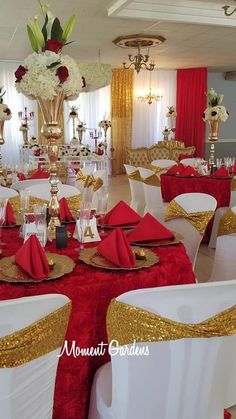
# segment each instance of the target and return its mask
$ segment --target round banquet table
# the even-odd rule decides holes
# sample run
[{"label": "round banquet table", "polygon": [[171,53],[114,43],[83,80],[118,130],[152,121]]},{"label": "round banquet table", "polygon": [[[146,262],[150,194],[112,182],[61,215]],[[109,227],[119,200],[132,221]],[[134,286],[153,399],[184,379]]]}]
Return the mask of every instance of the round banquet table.
[{"label": "round banquet table", "polygon": [[[47,244],[46,250],[60,254],[66,254],[76,262],[76,266],[72,272],[60,278],[49,281],[21,284],[0,282],[0,300],[43,294],[54,293],[66,294],[72,301],[72,311],[66,336],[69,348],[74,340],[77,347],[84,348],[97,347],[100,342],[107,343],[105,318],[108,306],[112,298],[130,290],[152,287],[181,284],[195,283],[195,278],[190,261],[182,244],[171,246],[152,248],[160,257],[159,263],[149,268],[136,271],[109,271],[89,266],[78,260],[78,252],[74,249],[79,246],[77,240],[69,239],[67,248],[58,250],[55,247],[55,241]],[[106,352],[103,356],[80,356],[76,357],[63,355],[59,360],[54,399],[54,419],[87,419],[88,411],[90,391],[94,375],[98,367],[109,361],[109,356]],[[3,240],[8,244],[4,247],[3,256],[14,255],[22,244],[18,228],[3,229]]]},{"label": "round banquet table", "polygon": [[161,174],[161,188],[163,200],[168,203],[178,195],[185,193],[197,192],[209,194],[213,196],[217,201],[217,208],[222,207],[229,206],[231,189],[231,178],[229,177],[214,178],[209,176],[204,176],[196,177],[192,176],[188,177],[174,176],[176,175]]}]

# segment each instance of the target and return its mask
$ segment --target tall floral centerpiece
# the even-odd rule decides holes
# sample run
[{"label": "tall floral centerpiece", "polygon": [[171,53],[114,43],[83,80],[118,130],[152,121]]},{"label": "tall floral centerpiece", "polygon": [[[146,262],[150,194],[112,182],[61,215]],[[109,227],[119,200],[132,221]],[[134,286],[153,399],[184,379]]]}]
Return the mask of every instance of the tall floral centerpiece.
[{"label": "tall floral centerpiece", "polygon": [[5,142],[3,135],[4,125],[6,120],[10,120],[12,116],[11,110],[9,108],[4,102],[3,104],[3,97],[5,93],[1,87],[0,89],[0,176],[4,175],[3,174],[2,167],[2,162],[1,147]]},{"label": "tall floral centerpiece", "polygon": [[58,190],[57,163],[59,149],[58,140],[62,135],[62,129],[59,124],[59,117],[62,110],[64,100],[75,100],[82,89],[82,81],[76,62],[70,56],[62,54],[63,47],[67,44],[75,23],[75,16],[71,16],[63,29],[58,18],[53,16],[48,7],[39,1],[43,20],[42,30],[37,16],[27,25],[28,34],[31,45],[34,52],[27,57],[24,61],[24,65],[20,65],[15,73],[16,79],[15,85],[18,92],[22,93],[29,98],[37,101],[43,114],[44,124],[41,131],[48,141],[47,151],[50,162],[50,173],[51,195],[49,206],[49,213],[51,217],[49,225],[49,230],[55,231],[56,225],[60,225],[58,216],[59,210],[59,205],[57,197]]},{"label": "tall floral centerpiece", "polygon": [[77,129],[79,140],[79,144],[82,145],[83,141],[83,135],[85,131],[86,133],[86,123],[85,123],[81,121],[80,120],[78,126],[77,124]]},{"label": "tall floral centerpiece", "polygon": [[106,119],[104,119],[100,121],[98,125],[100,125],[98,126],[104,130],[104,143],[105,155],[107,155],[107,131],[111,126],[112,125],[110,120]]},{"label": "tall floral centerpiece", "polygon": [[169,108],[168,106],[168,110],[166,114],[166,117],[168,121],[168,127],[170,130],[170,132],[175,133],[175,121],[177,114],[177,113],[174,106],[170,106]]},{"label": "tall floral centerpiece", "polygon": [[69,119],[71,119],[72,120],[73,136],[71,140],[71,144],[78,144],[78,140],[76,136],[76,121],[78,118],[78,108],[76,106],[72,106],[70,109],[69,115]]},{"label": "tall floral centerpiece", "polygon": [[218,139],[219,130],[221,122],[225,122],[228,118],[229,114],[225,107],[222,104],[224,96],[223,94],[219,94],[212,88],[210,88],[207,93],[207,97],[208,105],[204,112],[202,116],[203,120],[209,124],[209,133],[208,138],[211,143],[210,152],[209,164],[212,166],[215,162],[215,143]]}]

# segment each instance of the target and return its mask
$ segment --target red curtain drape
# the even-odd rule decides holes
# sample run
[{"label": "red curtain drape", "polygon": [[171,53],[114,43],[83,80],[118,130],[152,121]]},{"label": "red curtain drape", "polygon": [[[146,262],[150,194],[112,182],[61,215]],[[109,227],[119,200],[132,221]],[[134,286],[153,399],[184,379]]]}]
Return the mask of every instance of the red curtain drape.
[{"label": "red curtain drape", "polygon": [[202,114],[206,108],[207,100],[206,96],[207,88],[207,68],[195,68],[193,69],[183,69],[177,70],[177,94],[176,109],[177,113],[176,124],[176,131],[175,138],[178,140],[183,140],[186,146],[194,145],[196,148],[196,157],[204,157],[205,131],[205,123],[202,119]]}]

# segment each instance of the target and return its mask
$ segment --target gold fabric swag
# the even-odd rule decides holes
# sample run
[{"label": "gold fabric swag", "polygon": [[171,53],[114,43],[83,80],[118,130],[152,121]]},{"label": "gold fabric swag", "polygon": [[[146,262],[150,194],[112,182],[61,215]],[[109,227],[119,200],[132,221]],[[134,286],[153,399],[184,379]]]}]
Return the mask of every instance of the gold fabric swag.
[{"label": "gold fabric swag", "polygon": [[24,328],[5,337],[0,338],[0,368],[11,368],[19,366],[38,358],[62,346],[65,336],[71,310],[71,301],[58,309],[36,322]]},{"label": "gold fabric swag", "polygon": [[111,137],[111,146],[114,150],[112,165],[112,174],[116,175],[124,173],[124,167],[123,165],[126,161],[126,148],[131,148],[132,136],[132,125],[133,103],[133,70],[113,69],[112,72],[111,95],[111,116],[112,120]]},{"label": "gold fabric swag", "polygon": [[[72,211],[76,211],[78,210],[80,205],[81,197],[80,195],[74,195],[76,196],[67,197],[66,200],[68,204],[69,209]],[[29,198],[29,212],[33,212],[33,205],[36,204],[40,204],[40,205],[49,203],[49,201],[37,197],[31,196]],[[20,198],[18,195],[17,197],[9,198],[9,202],[11,205],[15,214],[16,214],[21,212],[20,203]]]},{"label": "gold fabric swag", "polygon": [[214,215],[214,211],[190,212],[192,213],[190,213],[186,212],[175,200],[172,200],[168,205],[166,210],[165,217],[165,221],[178,218],[184,218],[188,220],[199,232],[202,236],[203,235],[209,222],[213,216]]},{"label": "gold fabric swag", "polygon": [[114,343],[111,341],[117,341],[120,346],[124,345],[144,342],[153,342],[174,340],[188,338],[207,338],[224,336],[228,336],[236,334],[236,305],[217,314],[202,322],[195,324],[177,322],[164,317],[113,299],[110,304],[107,314],[107,330],[109,343]]},{"label": "gold fabric swag", "polygon": [[236,214],[229,208],[221,218],[220,221],[217,235],[220,236],[229,234],[236,233]]}]

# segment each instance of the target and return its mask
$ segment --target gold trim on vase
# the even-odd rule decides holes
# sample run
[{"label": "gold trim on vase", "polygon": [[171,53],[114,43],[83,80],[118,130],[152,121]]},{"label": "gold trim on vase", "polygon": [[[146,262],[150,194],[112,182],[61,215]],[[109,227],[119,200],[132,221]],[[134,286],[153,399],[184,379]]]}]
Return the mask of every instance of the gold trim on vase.
[{"label": "gold trim on vase", "polygon": [[124,345],[142,342],[152,342],[165,341],[189,338],[207,338],[225,336],[230,336],[236,334],[236,305],[233,306],[202,322],[194,324],[188,323],[181,323],[130,305],[113,299],[109,306],[106,319],[108,339],[109,343]]},{"label": "gold trim on vase", "polygon": [[0,368],[13,368],[24,364],[40,357],[61,347],[64,341],[66,330],[68,323],[71,310],[71,302],[68,302],[67,304],[32,324],[18,331],[4,337],[0,338]]},{"label": "gold trim on vase", "polygon": [[165,217],[165,221],[166,221],[178,218],[184,218],[188,220],[199,232],[202,236],[203,235],[209,222],[213,216],[214,215],[214,211],[209,211],[193,212],[189,213],[184,210],[175,200],[172,200],[168,205],[166,210]]},{"label": "gold trim on vase", "polygon": [[217,235],[218,236],[226,235],[229,234],[236,233],[236,214],[229,208],[221,218],[219,224]]}]

